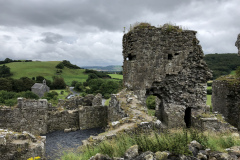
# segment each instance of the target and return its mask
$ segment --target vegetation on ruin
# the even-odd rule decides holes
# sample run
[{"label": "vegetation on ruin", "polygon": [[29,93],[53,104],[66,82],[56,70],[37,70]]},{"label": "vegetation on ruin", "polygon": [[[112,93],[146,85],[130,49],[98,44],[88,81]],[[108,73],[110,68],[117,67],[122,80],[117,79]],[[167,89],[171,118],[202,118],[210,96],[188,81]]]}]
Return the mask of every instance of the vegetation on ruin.
[{"label": "vegetation on ruin", "polygon": [[156,27],[152,26],[151,25],[151,24],[147,22],[135,22],[134,24],[130,24],[129,31],[130,32],[138,28],[142,29],[151,27],[154,28]]},{"label": "vegetation on ruin", "polygon": [[231,136],[231,133],[222,134],[218,133],[204,133],[198,130],[192,129],[184,129],[180,130],[167,130],[162,133],[155,131],[147,133],[135,134],[127,134],[123,133],[118,135],[114,138],[109,140],[104,140],[99,144],[95,146],[87,145],[80,148],[74,152],[64,152],[64,155],[60,158],[63,160],[86,160],[93,156],[97,153],[106,154],[112,157],[123,157],[123,156],[127,149],[134,145],[138,145],[140,152],[150,151],[154,152],[161,151],[170,151],[171,153],[178,154],[191,155],[191,153],[188,149],[188,145],[191,141],[195,140],[201,144],[205,148],[209,148],[213,151],[218,151],[225,152],[225,149],[236,145],[240,145],[240,140],[237,138]]},{"label": "vegetation on ruin", "polygon": [[228,76],[222,76],[216,79],[217,80],[227,82],[229,87],[233,87],[234,88],[239,86],[240,84],[240,79],[236,76],[230,75],[226,75]]},{"label": "vegetation on ruin", "polygon": [[155,99],[156,101],[156,96],[151,95],[147,97],[146,101],[146,105],[148,109],[153,109],[154,111],[156,104]]}]

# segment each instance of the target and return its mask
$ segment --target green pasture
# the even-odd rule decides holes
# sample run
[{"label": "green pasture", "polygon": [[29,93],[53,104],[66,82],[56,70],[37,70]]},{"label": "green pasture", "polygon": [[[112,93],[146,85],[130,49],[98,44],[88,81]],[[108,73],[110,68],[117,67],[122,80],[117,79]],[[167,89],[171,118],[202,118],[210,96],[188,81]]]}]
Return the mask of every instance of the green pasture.
[{"label": "green pasture", "polygon": [[235,70],[231,71],[230,75],[231,74],[232,75],[236,75],[236,71]]},{"label": "green pasture", "polygon": [[207,95],[207,105],[211,106],[211,99],[212,95]]},{"label": "green pasture", "polygon": [[[56,99],[65,99],[68,95],[70,92],[69,92],[65,89],[60,89],[56,90],[50,90],[50,92],[54,91],[58,93],[58,98]],[[63,94],[61,94],[61,91],[63,91]]]},{"label": "green pasture", "polygon": [[4,64],[9,67],[10,67],[12,75],[11,78],[18,79],[22,77],[28,77],[30,78],[38,76],[42,76],[46,78],[47,79],[52,81],[52,77],[55,76],[59,76],[63,77],[67,85],[70,85],[73,80],[75,80],[81,82],[85,82],[88,77],[88,75],[83,73],[84,71],[84,69],[71,69],[64,67],[64,69],[62,69],[62,73],[59,75],[56,74],[57,67],[56,69],[55,66],[61,61],[43,61],[45,62],[40,61],[36,61],[34,62],[16,62]]},{"label": "green pasture", "polygon": [[110,78],[113,78],[122,80],[123,79],[123,75],[117,74],[107,74],[112,77]]}]

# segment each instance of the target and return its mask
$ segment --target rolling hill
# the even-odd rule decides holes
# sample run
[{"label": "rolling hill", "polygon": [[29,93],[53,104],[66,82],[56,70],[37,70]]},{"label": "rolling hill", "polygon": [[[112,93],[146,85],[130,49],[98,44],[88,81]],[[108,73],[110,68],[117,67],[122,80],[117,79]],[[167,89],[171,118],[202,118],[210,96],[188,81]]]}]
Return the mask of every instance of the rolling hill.
[{"label": "rolling hill", "polygon": [[[30,78],[38,76],[42,76],[51,81],[53,76],[57,76],[56,72],[57,70],[58,69],[54,67],[61,61],[35,61],[31,62],[15,62],[4,64],[10,68],[12,74],[11,78],[18,79],[22,77],[28,77]],[[86,70],[82,69],[71,69],[64,67],[64,69],[62,69],[62,73],[59,76],[63,77],[67,85],[70,85],[73,80],[74,80],[81,82],[85,82],[88,77],[88,75],[83,73]]]}]

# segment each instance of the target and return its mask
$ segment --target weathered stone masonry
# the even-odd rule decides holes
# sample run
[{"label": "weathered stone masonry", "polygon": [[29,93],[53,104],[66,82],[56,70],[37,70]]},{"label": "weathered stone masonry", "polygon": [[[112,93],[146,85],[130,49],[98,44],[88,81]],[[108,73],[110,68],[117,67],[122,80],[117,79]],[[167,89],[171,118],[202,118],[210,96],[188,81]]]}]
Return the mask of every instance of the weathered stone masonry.
[{"label": "weathered stone masonry", "polygon": [[184,30],[183,31],[176,26],[169,30],[169,25],[165,25],[161,28],[157,28],[152,26],[144,27],[136,27],[131,31],[123,36],[123,53],[124,61],[123,70],[124,84],[128,89],[133,90],[140,100],[144,103],[147,96],[152,94],[157,96],[159,99],[159,105],[157,108],[157,117],[169,127],[184,126],[186,121],[192,118],[186,117],[186,113],[191,115],[200,114],[206,109],[206,82],[211,77],[211,73],[203,59],[204,54],[200,45],[196,37],[196,31]]},{"label": "weathered stone masonry", "polygon": [[226,121],[237,128],[240,129],[240,87],[239,83],[233,84],[229,84],[229,81],[215,80],[212,85],[212,101],[213,111],[216,111],[220,113],[224,116]]},{"label": "weathered stone masonry", "polygon": [[[14,109],[7,107],[0,109],[0,128],[6,129],[10,129],[17,132],[27,131],[35,135],[45,134],[52,131],[68,129],[70,128],[74,130],[79,129],[87,129],[97,127],[105,127],[107,124],[107,106],[102,106],[99,102],[101,95],[94,96],[90,95],[85,98],[81,97],[74,98],[69,100],[65,103],[59,104],[59,105],[63,106],[59,108],[53,107],[45,99],[35,100],[29,100],[21,98],[18,99],[18,106]],[[88,105],[89,106],[84,106],[80,104]],[[69,109],[63,109],[65,108],[71,108]],[[75,104],[71,106],[68,105]]]}]

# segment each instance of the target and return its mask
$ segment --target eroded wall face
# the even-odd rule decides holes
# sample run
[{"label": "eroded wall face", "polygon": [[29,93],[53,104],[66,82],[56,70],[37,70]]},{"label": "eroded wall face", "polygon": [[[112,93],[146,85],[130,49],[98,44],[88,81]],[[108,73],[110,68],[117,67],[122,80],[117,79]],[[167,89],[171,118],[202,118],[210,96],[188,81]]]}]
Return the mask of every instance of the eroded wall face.
[{"label": "eroded wall face", "polygon": [[[44,99],[35,100],[19,98],[18,101],[18,106],[15,108],[4,107],[0,109],[0,129],[10,129],[14,131],[27,131],[35,135],[45,134],[52,131],[68,129],[86,129],[98,127],[104,127],[107,125],[108,111],[106,106],[101,106],[101,101],[102,95],[99,94],[94,97],[93,95],[82,99],[78,98],[74,98],[66,101],[66,103],[62,101],[59,103],[59,107],[53,107]],[[92,106],[78,106],[77,103],[82,104],[88,104]],[[62,109],[64,108],[70,108],[68,109]],[[63,108],[60,107],[63,106]]]},{"label": "eroded wall face", "polygon": [[240,88],[239,84],[233,85],[235,84],[230,84],[226,81],[215,80],[217,81],[213,81],[212,88],[212,101],[213,111],[216,111],[220,113],[224,116],[226,121],[235,127],[239,129],[240,129]]},{"label": "eroded wall face", "polygon": [[[144,103],[146,95],[157,95],[161,102],[163,108],[158,110],[163,112],[158,115],[166,115],[160,118],[164,119],[168,126],[175,126],[175,121],[179,122],[176,126],[181,126],[185,125],[184,120],[181,119],[184,117],[184,112],[187,107],[193,107],[193,113],[199,112],[199,109],[203,111],[206,106],[206,82],[211,77],[211,73],[203,59],[204,54],[198,40],[197,40],[195,31],[182,31],[177,29],[170,32],[163,28],[158,28],[150,27],[148,28],[138,28],[124,35],[123,40],[123,56],[124,58],[123,73],[124,84],[128,89],[133,90],[140,100]],[[176,114],[180,115],[178,119],[173,120]],[[179,108],[178,110],[174,110],[171,108]]]}]

